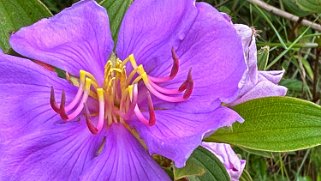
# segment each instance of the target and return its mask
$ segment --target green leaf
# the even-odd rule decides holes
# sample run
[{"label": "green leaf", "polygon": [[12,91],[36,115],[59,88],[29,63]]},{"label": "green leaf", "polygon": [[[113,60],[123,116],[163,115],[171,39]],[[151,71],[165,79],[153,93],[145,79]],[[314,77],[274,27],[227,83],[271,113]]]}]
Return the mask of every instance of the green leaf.
[{"label": "green leaf", "polygon": [[181,168],[178,168],[174,167],[174,173],[173,171],[174,176],[174,180],[178,180],[186,177],[195,176],[200,176],[204,174],[205,172],[205,170],[203,166],[194,158],[190,158],[187,162],[185,167]]},{"label": "green leaf", "polygon": [[112,35],[115,42],[117,42],[118,32],[123,18],[129,6],[132,2],[132,0],[104,0],[99,4],[106,8],[108,13],[111,29]]},{"label": "green leaf", "polygon": [[304,149],[314,147],[321,144],[321,107],[308,101],[287,97],[266,97],[268,98],[255,99],[236,106],[233,109],[239,113],[245,120],[244,124],[235,123],[231,129],[221,129],[217,131],[212,135],[206,139],[206,141],[221,142],[227,143],[251,149],[276,152],[284,152]]},{"label": "green leaf", "polygon": [[270,48],[269,46],[265,46],[263,47],[256,53],[258,53],[257,57],[258,55],[258,69],[261,70],[266,70],[267,65],[269,58],[269,54]]},{"label": "green leaf", "polygon": [[306,11],[313,13],[321,13],[321,0],[296,0],[297,5],[303,10]]},{"label": "green leaf", "polygon": [[269,152],[267,152],[259,150],[254,150],[247,148],[239,147],[239,149],[251,154],[267,158],[274,158],[274,157],[273,153]]},{"label": "green leaf", "polygon": [[38,0],[0,0],[0,47],[4,52],[8,52],[10,48],[9,42],[9,38],[12,32],[16,31],[22,27],[29,25],[37,21],[42,18],[48,17],[52,15],[45,5]]},{"label": "green leaf", "polygon": [[[186,167],[188,167],[187,169],[190,169],[192,167],[196,168],[200,171],[198,167],[202,167],[204,171],[204,173],[200,175],[200,174],[189,176],[188,177],[189,180],[208,181],[208,180],[215,181],[227,181],[231,180],[225,168],[218,158],[212,153],[206,149],[202,147],[198,147],[193,153],[187,162],[187,165],[191,164],[195,164],[194,165],[185,167],[181,169],[186,169]],[[187,171],[189,170],[183,170],[182,172],[186,175],[188,174]],[[175,175],[175,170],[174,173]]]},{"label": "green leaf", "polygon": [[295,79],[282,79],[279,84],[288,88],[288,90],[299,92],[306,91],[308,90],[308,87],[304,87],[304,83],[303,85],[302,81]]}]

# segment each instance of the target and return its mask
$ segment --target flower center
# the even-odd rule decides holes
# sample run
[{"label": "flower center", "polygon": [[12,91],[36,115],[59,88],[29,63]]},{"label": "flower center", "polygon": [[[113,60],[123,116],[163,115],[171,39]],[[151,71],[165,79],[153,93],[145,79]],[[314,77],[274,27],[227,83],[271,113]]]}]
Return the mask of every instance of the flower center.
[{"label": "flower center", "polygon": [[[80,69],[79,77],[69,76],[67,73],[67,79],[74,85],[78,87],[76,95],[72,101],[66,105],[66,99],[64,90],[59,104],[55,101],[55,95],[53,87],[51,90],[50,104],[53,110],[60,115],[63,120],[68,121],[75,119],[83,112],[89,130],[94,134],[99,133],[104,126],[108,126],[114,123],[120,123],[124,124],[134,115],[143,123],[149,126],[153,126],[156,121],[155,111],[151,94],[160,99],[169,102],[182,102],[188,99],[192,92],[194,84],[190,70],[185,81],[176,89],[168,89],[161,86],[161,84],[172,80],[177,75],[179,68],[179,59],[173,48],[172,51],[173,64],[169,76],[165,77],[154,77],[147,74],[142,65],[138,65],[133,55],[122,61],[113,54],[104,66],[104,80],[101,86],[92,74]],[[144,103],[148,105],[149,119],[143,114],[138,102]],[[98,106],[96,105],[94,110],[89,110],[88,102],[90,98],[98,101]],[[138,88],[143,86],[147,88],[147,92],[142,92],[139,97]],[[132,71],[129,73],[126,72],[126,64],[132,65]],[[143,99],[143,102],[137,99]]]}]

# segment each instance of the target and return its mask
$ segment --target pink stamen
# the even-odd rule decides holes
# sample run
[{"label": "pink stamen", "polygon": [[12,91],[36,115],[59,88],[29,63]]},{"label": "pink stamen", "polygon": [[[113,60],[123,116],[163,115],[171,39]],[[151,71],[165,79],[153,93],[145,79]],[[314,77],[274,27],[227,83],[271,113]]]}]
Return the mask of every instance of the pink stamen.
[{"label": "pink stamen", "polygon": [[80,83],[79,88],[75,97],[72,101],[73,102],[71,102],[65,107],[65,111],[67,112],[73,109],[77,104],[79,102],[83,92],[83,85],[81,84]]},{"label": "pink stamen", "polygon": [[151,85],[149,82],[147,85],[146,83],[146,86],[152,94],[161,99],[169,102],[181,102],[186,100],[182,97],[181,96],[173,97],[165,95],[159,92],[152,86]]},{"label": "pink stamen", "polygon": [[167,89],[159,86],[152,81],[149,81],[152,86],[158,91],[165,94],[178,94],[182,92],[177,89]]},{"label": "pink stamen", "polygon": [[173,62],[173,65],[169,76],[167,77],[162,77],[162,78],[150,76],[149,77],[150,80],[156,83],[161,83],[166,82],[170,80],[175,79],[173,78],[177,75],[179,68],[179,58],[176,53],[173,47],[171,50]]},{"label": "pink stamen", "polygon": [[185,90],[184,95],[183,93],[183,98],[185,99],[189,98],[192,93],[194,85],[194,82],[192,78],[191,68],[188,73],[187,80],[185,80],[183,84],[180,86],[178,90],[181,91]]},{"label": "pink stamen", "polygon": [[69,121],[73,119],[80,114],[80,113],[83,109],[84,105],[84,102],[85,104],[88,98],[89,93],[86,91],[84,93],[81,101],[77,108],[72,113],[68,115],[68,117],[67,121]]},{"label": "pink stamen", "polygon": [[53,110],[57,113],[61,112],[60,111],[60,109],[57,103],[56,104],[55,95],[54,89],[55,88],[51,87],[50,98],[50,104]]},{"label": "pink stamen", "polygon": [[68,118],[68,117],[65,111],[65,103],[66,99],[65,95],[65,91],[63,89],[62,94],[60,106],[60,115],[63,120],[67,120]]},{"label": "pink stamen", "polygon": [[65,120],[69,119],[68,118],[68,117],[65,112],[65,100],[66,100],[65,96],[65,92],[63,91],[62,90],[61,102],[59,108],[58,105],[55,99],[55,93],[53,87],[51,87],[50,98],[50,104],[52,108],[56,113],[60,114],[61,118]]},{"label": "pink stamen", "polygon": [[90,113],[86,103],[84,103],[84,114],[86,119],[86,123],[88,128],[92,134],[97,134],[98,132],[98,128],[95,127],[90,119]]},{"label": "pink stamen", "polygon": [[155,124],[156,120],[155,112],[154,109],[150,93],[148,91],[147,94],[148,103],[149,115],[149,119],[146,119],[145,117],[140,110],[139,106],[138,105],[137,103],[134,110],[134,112],[135,114],[140,121],[146,125],[151,126],[153,126]]},{"label": "pink stamen", "polygon": [[86,120],[87,125],[90,131],[94,134],[95,134],[99,133],[102,129],[104,124],[104,118],[105,106],[104,108],[105,103],[104,100],[100,100],[99,103],[99,114],[97,126],[96,128],[90,119],[90,113],[86,103],[84,103],[84,112]]},{"label": "pink stamen", "polygon": [[123,114],[122,118],[126,120],[127,120],[131,117],[130,116],[133,112],[136,106],[138,98],[138,88],[137,84],[134,84],[133,87],[133,96],[131,101],[130,106],[127,111],[126,114]]}]

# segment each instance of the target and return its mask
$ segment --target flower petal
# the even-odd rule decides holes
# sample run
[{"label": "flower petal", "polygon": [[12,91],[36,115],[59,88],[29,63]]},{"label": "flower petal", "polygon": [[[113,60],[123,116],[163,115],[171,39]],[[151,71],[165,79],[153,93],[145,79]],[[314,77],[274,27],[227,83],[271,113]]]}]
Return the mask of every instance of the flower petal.
[{"label": "flower petal", "polygon": [[233,150],[229,144],[219,143],[202,142],[202,146],[210,151],[215,155],[216,155],[219,160],[223,163],[229,175],[230,175],[231,181],[238,181],[241,176],[246,163],[246,161],[244,160],[240,160],[238,156],[235,154]]},{"label": "flower petal", "polygon": [[264,77],[260,75],[259,77],[260,81],[253,87],[244,94],[238,97],[238,99],[231,103],[229,105],[233,106],[250,100],[258,98],[273,96],[285,96],[287,91],[287,88],[282,86],[280,86],[268,80]]},{"label": "flower petal", "polygon": [[1,158],[0,167],[0,180],[37,180],[41,181],[50,180],[77,180],[86,166],[94,156],[99,147],[102,142],[101,137],[92,135],[89,131],[84,121],[78,122],[71,122],[64,124],[56,124],[55,126],[45,127],[41,130],[36,131],[14,140],[12,142],[5,144],[0,153]]},{"label": "flower petal", "polygon": [[[204,136],[213,132],[221,127],[227,126],[231,126],[233,122],[243,120],[237,113],[225,107],[221,107],[208,112],[193,112],[189,110],[189,107],[185,107],[184,111],[182,108],[177,109],[173,108],[168,110],[160,110],[156,111],[156,124],[153,126],[146,126],[138,121],[132,121],[132,124],[136,129],[141,137],[145,142],[151,154],[159,154],[168,158],[174,161],[177,167],[183,167],[186,161],[195,148],[199,146]],[[195,105],[191,103],[190,108],[194,107]]]},{"label": "flower petal", "polygon": [[[171,47],[174,47],[180,60],[180,64],[179,71],[175,79],[168,84],[164,85],[167,88],[178,88],[186,78],[190,69],[192,69],[192,75],[194,82],[194,87],[192,96],[197,96],[200,100],[202,96],[212,101],[219,99],[227,102],[236,96],[238,89],[238,84],[243,74],[245,67],[241,41],[236,32],[232,24],[220,13],[212,7],[204,3],[196,3],[196,7],[193,1],[185,1],[181,3],[169,1],[149,1],[151,7],[158,7],[159,2],[165,2],[165,6],[159,6],[165,10],[153,9],[149,10],[149,6],[138,3],[131,8],[123,23],[119,41],[117,47],[117,52],[121,58],[125,58],[128,54],[133,53],[136,58],[138,63],[142,63],[149,75],[162,77],[168,76],[173,62],[171,54]],[[144,24],[137,20],[137,16],[147,18],[149,23]],[[195,11],[199,12],[195,19]],[[146,33],[151,29],[152,34]],[[155,13],[144,14],[150,11]],[[131,47],[125,50],[124,47]],[[190,13],[190,17],[185,15]],[[178,13],[174,9],[178,9]],[[184,22],[184,24],[176,22]],[[191,20],[193,24],[190,25]]]},{"label": "flower petal", "polygon": [[238,89],[238,84],[245,70],[245,66],[241,41],[236,32],[232,24],[219,12],[211,6],[205,3],[197,3],[198,15],[194,23],[186,36],[177,49],[177,54],[180,58],[180,72],[176,78],[178,85],[182,80],[186,79],[187,72],[192,68],[192,76],[195,84],[192,96],[205,96],[209,99],[214,100],[218,98],[224,102],[228,102],[236,96]]},{"label": "flower petal", "polygon": [[137,0],[132,4],[126,13],[120,28],[116,50],[118,56],[122,59],[124,59],[131,54],[134,54],[138,64],[143,64],[146,71],[149,72],[161,64],[168,62],[169,63],[165,65],[170,68],[172,63],[171,56],[171,47],[177,47],[180,42],[184,37],[194,20],[197,14],[197,11],[195,5],[195,0],[164,0],[160,1],[156,0]]},{"label": "flower petal", "polygon": [[15,51],[23,55],[33,59],[42,61],[65,70],[74,75],[78,76],[79,70],[83,69],[94,74],[99,81],[103,81],[103,70],[105,63],[113,48],[113,43],[109,27],[108,16],[105,9],[101,7],[94,1],[90,1],[86,0],[75,4],[73,6],[62,11],[53,17],[48,19],[43,19],[36,23],[28,27],[22,28],[11,36],[10,43]]},{"label": "flower petal", "polygon": [[60,100],[61,90],[65,90],[67,101],[73,98],[77,91],[77,89],[65,80],[57,77],[55,73],[49,71],[29,60],[11,56],[0,53],[0,87],[1,85],[0,94],[0,108],[1,122],[0,131],[1,133],[0,140],[6,140],[17,136],[26,132],[31,132],[41,128],[45,124],[51,124],[57,121],[61,121],[60,117],[52,109],[50,105],[50,92],[51,86],[55,87],[57,100]]},{"label": "flower petal", "polygon": [[281,79],[285,71],[258,71],[257,62],[257,52],[255,38],[254,34],[255,34],[253,29],[245,25],[239,24],[235,24],[234,26],[242,40],[243,49],[244,53],[245,60],[247,67],[247,69],[243,75],[242,79],[240,82],[240,86],[241,88],[239,92],[238,98],[229,104],[231,106],[253,99],[262,97],[275,96],[284,96],[288,90],[285,87],[277,85]]},{"label": "flower petal", "polygon": [[104,147],[104,149],[99,156],[94,159],[90,167],[85,169],[87,170],[82,177],[82,180],[115,180],[119,181],[134,180],[153,180],[157,181],[170,180],[168,176],[154,160],[148,154],[139,143],[133,136],[124,126],[120,124],[114,123],[107,131],[106,140],[106,144]]}]

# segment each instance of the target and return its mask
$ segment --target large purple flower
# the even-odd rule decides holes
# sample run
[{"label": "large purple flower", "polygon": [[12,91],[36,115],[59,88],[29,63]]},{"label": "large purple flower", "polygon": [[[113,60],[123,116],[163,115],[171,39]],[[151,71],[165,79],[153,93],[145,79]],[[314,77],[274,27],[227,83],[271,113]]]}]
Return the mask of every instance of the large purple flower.
[{"label": "large purple flower", "polygon": [[177,167],[182,167],[194,149],[200,145],[203,137],[223,126],[229,126],[234,122],[241,119],[238,114],[227,108],[221,106],[222,101],[231,102],[238,94],[238,84],[245,70],[245,66],[241,41],[232,25],[215,9],[204,3],[196,3],[192,0],[137,0],[131,6],[125,16],[119,31],[117,46],[114,47],[109,28],[108,17],[105,9],[97,5],[95,1],[87,0],[78,3],[49,19],[44,19],[13,34],[9,42],[15,51],[31,59],[39,60],[50,65],[58,67],[68,72],[67,80],[59,78],[56,74],[45,69],[29,60],[0,53],[0,103],[1,109],[0,144],[0,179],[5,180],[86,180],[164,180],[170,179],[147,152],[164,156],[174,161]]}]

